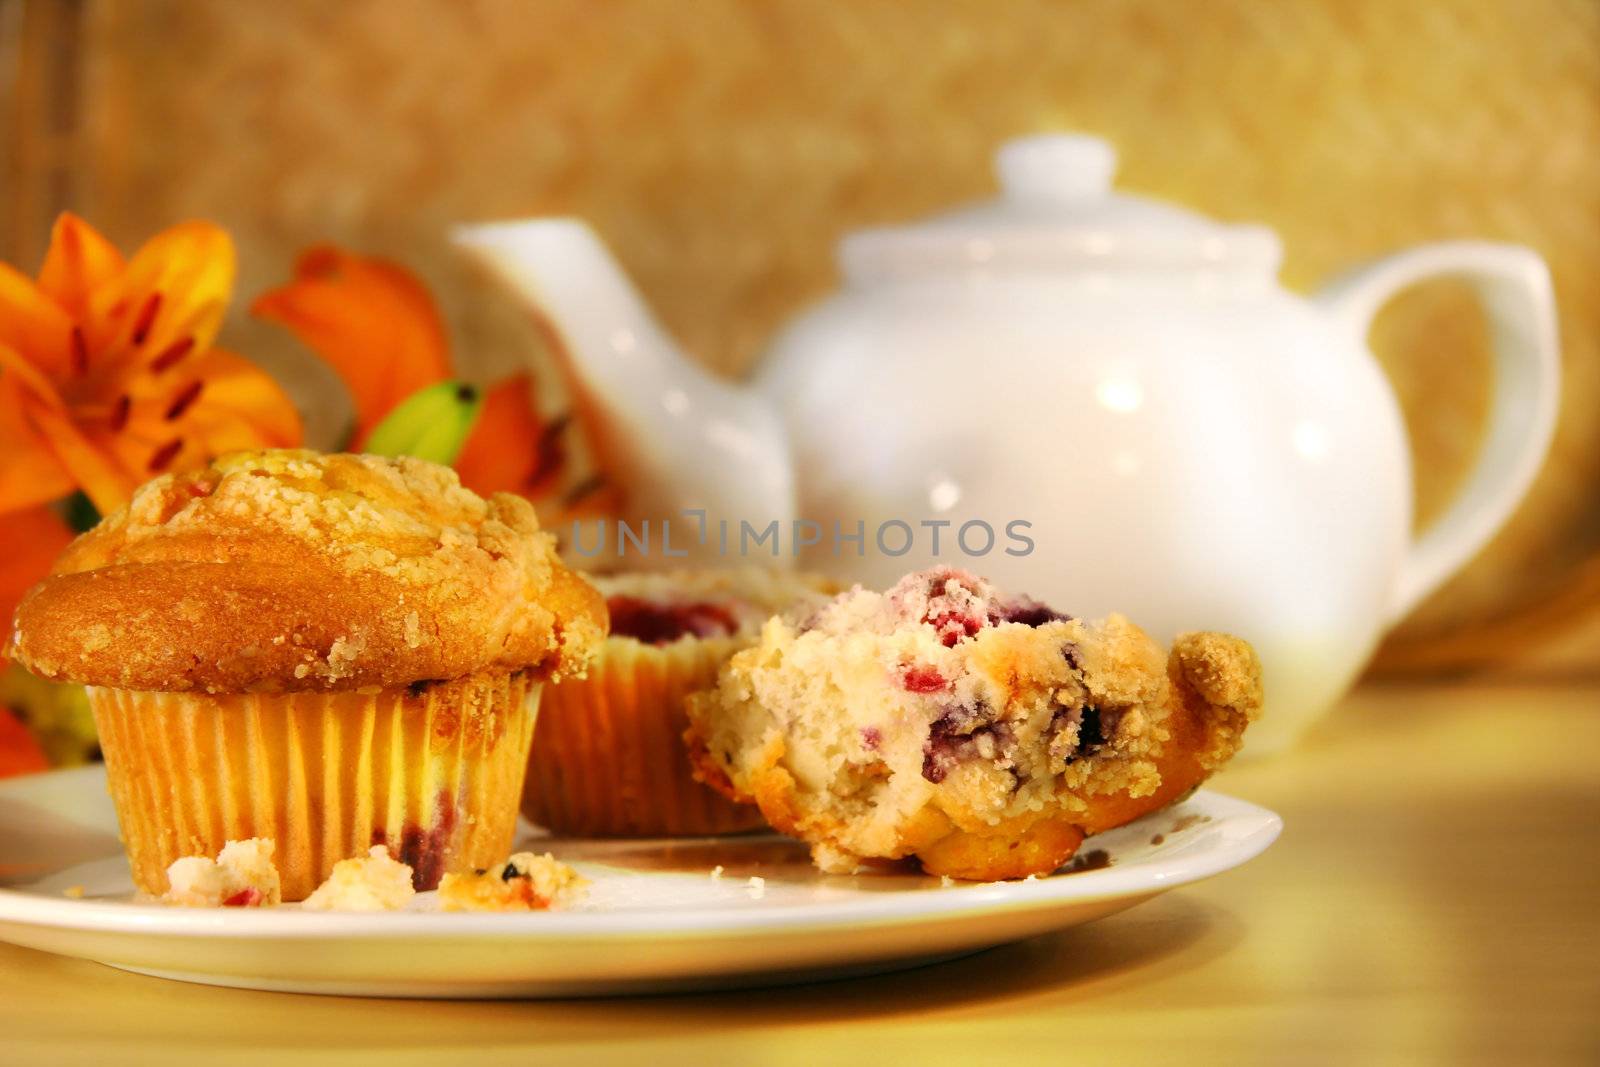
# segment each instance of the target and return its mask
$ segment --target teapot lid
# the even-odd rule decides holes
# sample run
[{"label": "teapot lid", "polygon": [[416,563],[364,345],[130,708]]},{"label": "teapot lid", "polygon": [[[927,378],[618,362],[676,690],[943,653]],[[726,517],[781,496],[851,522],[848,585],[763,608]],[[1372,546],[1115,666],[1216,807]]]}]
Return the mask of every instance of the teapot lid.
[{"label": "teapot lid", "polygon": [[867,229],[846,236],[839,247],[845,276],[856,282],[956,272],[1040,272],[1094,269],[1275,273],[1282,254],[1277,236],[1265,226],[1225,224],[1163,202],[1111,191],[1116,152],[1107,141],[1085,135],[1053,134],[1016,139],[1002,146],[995,158],[1002,196],[912,225]]}]

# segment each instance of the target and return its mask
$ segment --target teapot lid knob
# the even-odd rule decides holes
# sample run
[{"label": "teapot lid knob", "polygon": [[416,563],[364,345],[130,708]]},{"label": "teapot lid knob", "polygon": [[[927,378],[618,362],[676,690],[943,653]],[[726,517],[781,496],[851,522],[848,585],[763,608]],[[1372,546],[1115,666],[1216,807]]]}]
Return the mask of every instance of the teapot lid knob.
[{"label": "teapot lid knob", "polygon": [[1115,149],[1107,142],[1097,137],[1073,134],[1044,134],[1012,140],[1001,147],[995,160],[1000,183],[1008,199],[1029,201],[1065,201],[1098,198],[1109,192],[1116,163]]},{"label": "teapot lid knob", "polygon": [[1024,137],[1002,145],[995,162],[1004,195],[917,223],[871,229],[847,235],[840,250],[846,276],[867,284],[881,279],[978,273],[991,276],[1069,272],[1091,267],[1099,271],[1160,271],[1164,277],[1227,275],[1254,286],[1275,272],[1281,256],[1277,236],[1264,227],[1221,223],[1168,203],[1116,191],[1111,187],[1117,161],[1113,145],[1097,137],[1064,132]]}]

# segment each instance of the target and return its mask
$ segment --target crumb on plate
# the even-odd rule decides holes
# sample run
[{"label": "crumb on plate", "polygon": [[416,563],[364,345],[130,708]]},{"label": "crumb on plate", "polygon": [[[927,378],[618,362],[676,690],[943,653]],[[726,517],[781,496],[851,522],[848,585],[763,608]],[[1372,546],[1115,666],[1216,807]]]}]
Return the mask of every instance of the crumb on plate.
[{"label": "crumb on plate", "polygon": [[504,865],[492,870],[479,870],[470,874],[445,874],[437,894],[442,911],[527,911],[557,908],[570,904],[581,895],[588,883],[569,866],[557,860],[549,852],[542,855],[523,852],[512,855]]},{"label": "crumb on plate", "polygon": [[403,909],[415,894],[412,882],[412,868],[391,858],[385,846],[373,845],[367,855],[338,861],[328,877],[302,904],[304,910],[386,911]]},{"label": "crumb on plate", "polygon": [[274,840],[267,838],[252,838],[240,841],[228,841],[215,860],[202,856],[181,857],[168,867],[169,890],[160,898],[163,903],[189,907],[247,907],[272,906],[281,903],[280,876],[273,862]]}]

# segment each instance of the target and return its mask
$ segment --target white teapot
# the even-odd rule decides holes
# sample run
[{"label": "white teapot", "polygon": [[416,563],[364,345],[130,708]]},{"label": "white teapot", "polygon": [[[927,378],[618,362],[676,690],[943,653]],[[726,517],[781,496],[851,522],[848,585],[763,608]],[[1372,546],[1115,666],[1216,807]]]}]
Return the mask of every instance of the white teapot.
[{"label": "white teapot", "polygon": [[[1254,642],[1265,667],[1267,715],[1250,740],[1255,753],[1281,748],[1346,689],[1385,630],[1485,544],[1528,488],[1551,437],[1560,381],[1551,285],[1541,258],[1521,247],[1462,241],[1417,247],[1354,271],[1307,299],[1277,285],[1280,243],[1268,228],[1220,224],[1166,204],[1111,192],[1114,151],[1099,139],[1062,135],[1015,140],[999,151],[1000,198],[922,223],[849,234],[839,246],[844,288],[783,330],[746,387],[723,382],[681,356],[592,231],[576,220],[527,220],[462,227],[456,239],[522,296],[555,344],[607,469],[624,484],[630,522],[669,520],[672,544],[626,567],[752,552],[880,587],[935,560],[965,567],[1083,618],[1120,610],[1162,639],[1196,628],[1232,631]],[[1364,342],[1373,314],[1400,288],[1445,273],[1476,282],[1494,326],[1497,384],[1489,434],[1455,505],[1418,539],[1411,539],[1412,472],[1397,399]]]}]

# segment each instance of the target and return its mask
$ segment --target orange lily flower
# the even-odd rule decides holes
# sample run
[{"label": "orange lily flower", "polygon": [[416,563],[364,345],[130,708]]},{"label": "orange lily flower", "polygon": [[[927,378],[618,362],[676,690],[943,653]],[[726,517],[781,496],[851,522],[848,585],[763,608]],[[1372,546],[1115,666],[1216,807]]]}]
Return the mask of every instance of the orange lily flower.
[{"label": "orange lily flower", "polygon": [[443,322],[424,285],[403,267],[382,260],[350,254],[330,245],[318,245],[303,252],[295,264],[294,279],[288,284],[259,296],[250,308],[253,315],[284,325],[331,366],[348,388],[357,411],[353,445],[360,445],[386,414],[409,394],[451,375],[448,342]]},{"label": "orange lily flower", "polygon": [[0,513],[54,501],[80,487],[103,515],[120,507],[139,484],[161,472],[200,465],[218,453],[238,448],[292,446],[301,440],[300,420],[288,398],[269,376],[237,355],[213,346],[234,280],[234,250],[229,236],[214,224],[188,221],[156,235],[129,260],[80,218],[64,213],[54,227],[51,244],[36,280],[0,263]]},{"label": "orange lily flower", "polygon": [[[308,249],[297,260],[293,281],[256,299],[251,313],[285,326],[332,367],[349,390],[357,411],[352,447],[359,448],[394,406],[418,390],[453,376],[448,336],[435,302],[420,279],[398,264],[323,245]],[[507,490],[536,500],[555,492],[566,463],[562,439],[567,419],[546,420],[536,409],[533,377],[523,372],[497,383],[485,393],[483,406],[454,465],[464,485],[481,494]]]},{"label": "orange lily flower", "polygon": [[57,557],[74,536],[67,524],[48,507],[37,506],[0,514],[0,544],[6,545],[6,552],[0,555],[0,668],[5,662],[14,611],[26,590],[47,573]]}]

